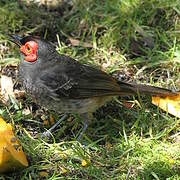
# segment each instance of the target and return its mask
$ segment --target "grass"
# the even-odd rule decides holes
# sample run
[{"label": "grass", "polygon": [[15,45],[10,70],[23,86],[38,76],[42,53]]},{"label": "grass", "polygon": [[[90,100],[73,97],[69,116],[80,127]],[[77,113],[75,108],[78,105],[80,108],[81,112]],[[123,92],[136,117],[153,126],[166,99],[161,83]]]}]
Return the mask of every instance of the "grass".
[{"label": "grass", "polygon": [[[28,5],[23,4],[19,5],[16,1],[0,1],[0,57],[1,69],[8,69],[17,64],[19,60],[18,50],[13,44],[9,43],[3,33],[6,32],[17,33],[21,35],[26,34],[39,35],[56,44],[58,52],[72,57],[83,63],[87,63],[93,66],[99,66],[105,71],[123,80],[145,83],[178,90],[180,89],[180,8],[178,0],[147,0],[143,1],[137,0],[85,0],[75,0],[73,7],[65,8],[49,11],[44,7],[39,8],[33,4]],[[149,97],[129,97],[132,102],[136,105],[131,109],[122,106],[123,98],[115,99],[99,110],[94,114],[94,118],[83,138],[84,147],[75,140],[82,126],[80,119],[75,115],[69,118],[68,121],[62,122],[61,126],[50,140],[43,140],[39,138],[39,134],[44,131],[43,119],[48,117],[48,113],[43,111],[39,107],[35,108],[29,97],[24,101],[12,102],[6,107],[1,104],[0,114],[7,122],[11,122],[29,160],[29,167],[19,172],[5,175],[1,175],[1,179],[157,179],[180,180],[180,146],[179,139],[180,123],[179,119],[172,116],[151,105]],[[69,42],[71,38],[79,41],[79,46]],[[52,111],[54,118],[58,120],[58,115]],[[30,113],[26,114],[24,109],[30,109]],[[85,47],[86,42],[90,47]]]}]

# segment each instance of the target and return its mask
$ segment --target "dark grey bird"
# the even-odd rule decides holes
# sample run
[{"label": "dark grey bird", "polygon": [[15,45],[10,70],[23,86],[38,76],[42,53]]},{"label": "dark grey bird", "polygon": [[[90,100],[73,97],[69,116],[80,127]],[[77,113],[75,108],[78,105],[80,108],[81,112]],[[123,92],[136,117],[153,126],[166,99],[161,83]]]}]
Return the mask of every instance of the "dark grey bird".
[{"label": "dark grey bird", "polygon": [[[65,113],[77,113],[83,115],[91,113],[95,111],[106,103],[106,102],[111,100],[113,96],[123,96],[136,94],[138,93],[143,94],[147,94],[155,96],[172,96],[176,94],[167,89],[147,85],[135,84],[119,81],[108,74],[98,69],[92,67],[88,65],[82,64],[75,60],[67,56],[61,55],[57,53],[54,46],[45,40],[37,37],[28,36],[22,38],[16,35],[9,35],[10,39],[20,47],[21,61],[19,67],[19,78],[26,92],[39,104],[49,109]],[[87,127],[87,116],[84,116],[84,126],[82,132],[79,137],[79,139]]]}]

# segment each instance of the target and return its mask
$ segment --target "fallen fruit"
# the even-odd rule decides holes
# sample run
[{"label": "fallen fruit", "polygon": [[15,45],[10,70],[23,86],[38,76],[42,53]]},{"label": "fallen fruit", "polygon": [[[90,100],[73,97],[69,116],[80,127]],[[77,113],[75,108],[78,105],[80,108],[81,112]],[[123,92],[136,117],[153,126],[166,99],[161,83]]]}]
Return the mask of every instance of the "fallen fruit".
[{"label": "fallen fruit", "polygon": [[0,117],[0,173],[4,173],[6,172],[18,170],[24,167],[26,167],[28,166],[28,162],[24,153],[21,146],[16,138],[13,133],[11,124],[7,123]]},{"label": "fallen fruit", "polygon": [[179,91],[178,95],[174,96],[160,97],[156,96],[158,97],[152,97],[152,103],[157,106],[164,110],[165,111],[175,116],[180,118],[180,93]]}]

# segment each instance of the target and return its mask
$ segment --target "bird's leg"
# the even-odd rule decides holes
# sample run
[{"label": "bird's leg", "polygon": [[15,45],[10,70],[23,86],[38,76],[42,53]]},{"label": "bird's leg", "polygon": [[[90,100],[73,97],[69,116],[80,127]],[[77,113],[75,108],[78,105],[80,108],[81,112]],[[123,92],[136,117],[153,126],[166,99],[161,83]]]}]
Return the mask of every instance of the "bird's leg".
[{"label": "bird's leg", "polygon": [[60,120],[55,123],[50,129],[41,134],[41,138],[48,137],[50,137],[50,135],[55,128],[63,121],[69,116],[66,114],[64,114],[60,119]]},{"label": "bird's leg", "polygon": [[88,113],[85,113],[81,115],[83,119],[83,127],[77,139],[77,141],[80,141],[82,137],[82,136],[86,130],[88,126],[88,121],[92,118],[92,114]]}]

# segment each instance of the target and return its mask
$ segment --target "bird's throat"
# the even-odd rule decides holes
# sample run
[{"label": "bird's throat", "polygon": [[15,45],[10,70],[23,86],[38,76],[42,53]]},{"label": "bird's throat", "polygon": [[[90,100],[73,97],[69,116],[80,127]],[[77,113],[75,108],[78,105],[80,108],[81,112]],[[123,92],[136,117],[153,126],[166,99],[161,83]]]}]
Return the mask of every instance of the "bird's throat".
[{"label": "bird's throat", "polygon": [[30,62],[35,62],[37,59],[37,55],[35,54],[31,54],[24,57],[24,59],[25,61]]}]

